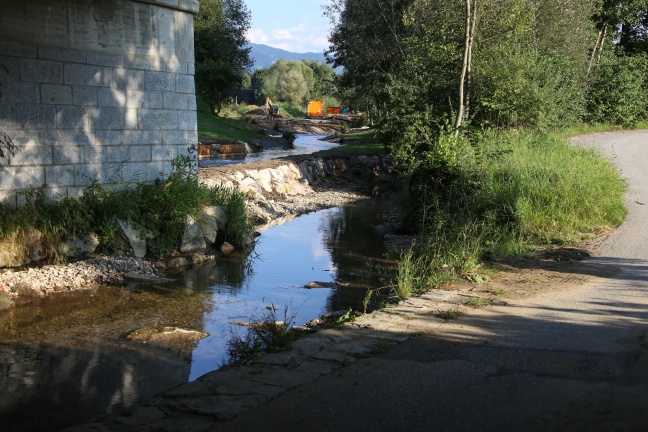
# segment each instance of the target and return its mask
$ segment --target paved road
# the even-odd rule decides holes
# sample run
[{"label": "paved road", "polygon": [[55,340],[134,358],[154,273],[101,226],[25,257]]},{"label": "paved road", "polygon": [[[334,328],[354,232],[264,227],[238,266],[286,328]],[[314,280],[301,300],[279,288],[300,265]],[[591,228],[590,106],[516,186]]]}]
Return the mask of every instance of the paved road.
[{"label": "paved road", "polygon": [[232,420],[211,425],[211,431],[429,431],[433,430],[458,431],[648,431],[648,231],[644,228],[648,217],[648,132],[637,131],[579,137],[576,141],[582,145],[601,150],[615,162],[629,182],[627,201],[629,215],[624,225],[602,245],[592,263],[618,268],[614,276],[571,290],[543,295],[529,300],[477,310],[459,320],[447,322],[432,334],[408,340],[381,355],[366,358],[290,390]]}]

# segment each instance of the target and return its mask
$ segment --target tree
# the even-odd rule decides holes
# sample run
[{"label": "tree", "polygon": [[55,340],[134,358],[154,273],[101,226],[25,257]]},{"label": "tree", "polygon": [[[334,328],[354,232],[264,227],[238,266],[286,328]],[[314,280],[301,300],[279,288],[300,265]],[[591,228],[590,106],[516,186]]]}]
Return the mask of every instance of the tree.
[{"label": "tree", "polygon": [[619,41],[618,45],[624,49],[626,53],[630,54],[634,51],[639,50],[646,52],[648,25],[648,0],[596,0],[594,6],[594,11],[592,18],[598,31],[598,36],[591,52],[588,73],[590,73],[594,65],[601,61],[602,53],[608,33],[612,34],[610,39],[615,39]]},{"label": "tree", "polygon": [[336,74],[329,65],[309,60],[299,60],[289,61],[281,59],[266,69],[257,69],[254,74],[253,85],[261,87],[261,93],[270,97],[274,100],[287,102],[295,106],[304,105],[308,99],[319,98],[324,98],[331,95],[333,91]]},{"label": "tree", "polygon": [[283,101],[295,106],[299,106],[304,104],[311,88],[313,87],[314,80],[313,71],[303,62],[299,60],[293,61],[287,61],[284,59],[280,59],[269,67],[263,79],[262,90],[264,94],[275,100]]},{"label": "tree", "polygon": [[[330,46],[326,54],[334,67],[343,66],[344,70],[338,81],[338,85],[347,95],[359,95],[370,105],[376,105],[383,111],[388,111],[391,98],[387,91],[387,87],[394,73],[398,71],[402,62],[407,58],[403,49],[405,40],[408,34],[408,28],[403,21],[404,12],[414,0],[332,0],[325,10],[325,14],[331,22],[332,28],[329,38]],[[354,105],[360,105],[357,100]]]},{"label": "tree", "polygon": [[458,110],[455,125],[455,137],[457,137],[464,118],[468,116],[469,108],[469,103],[470,93],[466,91],[466,81],[470,82],[472,67],[472,49],[474,41],[476,23],[477,19],[477,0],[465,0],[465,25],[464,50],[461,74],[460,73]]},{"label": "tree", "polygon": [[334,83],[337,75],[331,66],[325,63],[319,62],[312,60],[302,60],[303,63],[310,68],[313,72],[314,79],[312,88],[310,88],[308,98],[311,99],[319,99],[333,94],[335,87]]},{"label": "tree", "polygon": [[588,110],[590,114],[590,120],[594,122],[605,122],[626,125],[632,125],[643,118],[647,111],[648,89],[646,83],[646,75],[648,71],[648,61],[645,55],[628,56],[624,55],[618,56],[611,52],[603,56],[601,62],[593,72],[588,101]]},{"label": "tree", "polygon": [[246,70],[252,66],[252,62],[249,56],[250,50],[247,46],[246,33],[250,26],[250,13],[242,0],[201,0],[200,5],[200,12],[195,18],[194,26],[195,32],[196,80],[197,91],[218,115],[223,104],[230,99],[232,92],[240,88],[245,77]]}]

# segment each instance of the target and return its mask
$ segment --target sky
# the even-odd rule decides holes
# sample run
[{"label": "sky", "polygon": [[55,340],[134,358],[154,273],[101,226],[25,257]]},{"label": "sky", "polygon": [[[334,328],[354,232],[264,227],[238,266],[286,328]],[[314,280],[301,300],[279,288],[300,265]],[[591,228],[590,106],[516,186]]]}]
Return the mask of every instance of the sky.
[{"label": "sky", "polygon": [[262,44],[296,53],[315,52],[322,52],[328,48],[328,35],[330,27],[328,18],[323,16],[322,6],[328,4],[330,0],[244,0],[252,16],[251,28],[248,33],[248,40],[253,43]]}]

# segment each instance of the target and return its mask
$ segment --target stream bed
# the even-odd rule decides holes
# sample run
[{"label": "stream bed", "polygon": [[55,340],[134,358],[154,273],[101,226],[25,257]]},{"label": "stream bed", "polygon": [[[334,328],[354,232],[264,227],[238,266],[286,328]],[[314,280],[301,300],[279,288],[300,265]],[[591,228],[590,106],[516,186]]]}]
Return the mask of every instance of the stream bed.
[{"label": "stream bed", "polygon": [[[269,308],[276,308],[276,318],[283,321],[286,314],[298,326],[331,311],[361,309],[368,290],[388,286],[393,279],[396,263],[388,257],[383,237],[375,232],[375,226],[384,223],[384,216],[391,211],[390,203],[372,202],[334,208],[303,215],[264,231],[251,252],[221,256],[198,267],[173,274],[174,282],[168,284],[107,286],[84,292],[35,301],[0,313],[0,423],[3,431],[53,431],[69,425],[85,422],[149,399],[157,393],[217,369],[227,361],[228,340],[246,329],[231,322],[248,322],[269,316]],[[126,336],[143,326],[168,326],[210,333],[198,342],[166,345],[129,340]],[[303,286],[316,281],[327,287],[308,289]]]}]

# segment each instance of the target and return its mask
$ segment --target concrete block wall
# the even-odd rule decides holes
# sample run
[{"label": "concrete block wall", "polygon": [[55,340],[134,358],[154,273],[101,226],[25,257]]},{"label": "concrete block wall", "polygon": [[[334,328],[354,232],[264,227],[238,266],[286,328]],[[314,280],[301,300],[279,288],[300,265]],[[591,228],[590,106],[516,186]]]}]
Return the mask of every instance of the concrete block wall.
[{"label": "concrete block wall", "polygon": [[92,181],[121,184],[136,181],[151,181],[170,172],[170,161],[176,154],[186,154],[189,146],[197,144],[196,107],[194,79],[193,16],[199,10],[196,0],[115,0],[100,2],[89,0],[3,0],[0,4],[0,131],[5,131],[19,150],[16,154],[0,161],[0,198],[19,205],[19,191],[47,184],[49,195],[77,197]]}]

